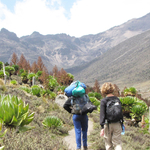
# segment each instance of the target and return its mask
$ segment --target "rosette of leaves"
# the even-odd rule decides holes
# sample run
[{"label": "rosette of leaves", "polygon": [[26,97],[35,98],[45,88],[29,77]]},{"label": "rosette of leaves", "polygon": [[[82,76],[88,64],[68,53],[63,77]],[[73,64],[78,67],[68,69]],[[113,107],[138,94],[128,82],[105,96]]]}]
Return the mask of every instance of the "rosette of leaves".
[{"label": "rosette of leaves", "polygon": [[131,96],[126,96],[128,97],[119,97],[120,100],[122,105],[122,109],[123,113],[129,113],[127,114],[131,113],[131,109],[133,105],[135,102],[135,98]]},{"label": "rosette of leaves", "polygon": [[51,99],[55,99],[56,97],[56,93],[52,92],[51,91],[50,95],[49,95]]},{"label": "rosette of leaves", "polygon": [[16,80],[12,80],[11,79],[10,84],[17,85],[18,84]]},{"label": "rosette of leaves", "polygon": [[102,97],[100,93],[95,92],[95,94],[94,92],[95,96],[98,100],[102,99]]},{"label": "rosette of leaves", "polygon": [[61,120],[62,119],[57,118],[59,117],[53,116],[47,116],[43,121],[42,123],[44,127],[47,127],[51,129],[51,128],[55,129],[53,128],[61,127],[63,124]]},{"label": "rosette of leaves", "polygon": [[40,97],[41,95],[41,89],[38,85],[34,85],[32,86],[31,87],[31,92],[32,94],[37,96]]},{"label": "rosette of leaves", "polygon": [[100,101],[99,101],[94,97],[89,97],[90,101],[96,106],[98,107],[100,105]]},{"label": "rosette of leaves", "polygon": [[[4,74],[3,70],[0,70],[0,78],[4,78]],[[9,74],[6,70],[5,73],[7,76],[8,78],[9,76]]]},{"label": "rosette of leaves", "polygon": [[33,77],[37,76],[36,75],[35,73],[29,73],[27,76],[27,80],[28,78],[31,83],[32,83]]},{"label": "rosette of leaves", "polygon": [[16,96],[6,95],[8,96],[2,95],[0,95],[0,119],[2,119],[4,123],[5,126],[13,128],[12,127],[16,128],[17,126],[19,130],[21,130],[25,131],[29,129],[31,129],[34,127],[25,126],[28,125],[34,118],[34,112],[30,114],[29,113],[29,104],[25,104],[21,99]]},{"label": "rosette of leaves", "polygon": [[141,121],[142,115],[144,115],[144,114],[148,109],[147,105],[144,101],[137,99],[137,100],[134,104],[131,109],[131,114],[130,114],[132,117],[133,118],[137,121]]},{"label": "rosette of leaves", "polygon": [[15,70],[14,74],[16,75],[18,70],[19,70],[19,66],[17,65],[12,65],[12,68],[13,66]]},{"label": "rosette of leaves", "polygon": [[19,71],[19,75],[21,75],[24,71],[24,69],[20,69]]},{"label": "rosette of leaves", "polygon": [[57,81],[53,76],[49,76],[49,81],[48,85],[49,89],[53,91],[55,87],[57,87],[59,85]]},{"label": "rosette of leaves", "polygon": [[132,87],[128,87],[130,88],[126,88],[124,91],[124,94],[127,95],[133,95],[134,96],[135,95],[137,91],[136,88]]},{"label": "rosette of leaves", "polygon": [[10,77],[15,71],[14,67],[10,66],[5,66],[5,72],[6,70],[9,74]]},{"label": "rosette of leaves", "polygon": [[43,71],[38,71],[35,75],[35,77],[38,81],[38,79],[42,74]]},{"label": "rosette of leaves", "polygon": [[57,92],[61,90],[63,93],[64,91],[67,86],[58,86],[57,88]]},{"label": "rosette of leaves", "polygon": [[28,73],[26,72],[22,72],[24,73],[21,73],[22,82],[25,83],[29,82],[28,81],[28,78],[27,77]]},{"label": "rosette of leaves", "polygon": [[89,92],[88,95],[90,97],[95,97],[95,93],[91,92]]}]

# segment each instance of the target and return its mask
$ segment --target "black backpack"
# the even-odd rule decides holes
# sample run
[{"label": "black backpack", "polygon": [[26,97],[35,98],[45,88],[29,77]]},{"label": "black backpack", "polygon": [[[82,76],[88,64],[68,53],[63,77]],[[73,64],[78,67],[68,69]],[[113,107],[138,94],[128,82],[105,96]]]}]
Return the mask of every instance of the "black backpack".
[{"label": "black backpack", "polygon": [[88,95],[86,94],[85,94],[81,97],[72,97],[71,100],[72,111],[70,112],[73,114],[78,114],[82,115],[87,113],[90,112],[90,113],[97,108],[95,105],[93,105],[89,99]]},{"label": "black backpack", "polygon": [[122,109],[120,100],[117,98],[109,100],[108,99],[106,106],[106,116],[108,123],[111,122],[109,123],[113,122],[116,122],[122,120]]}]

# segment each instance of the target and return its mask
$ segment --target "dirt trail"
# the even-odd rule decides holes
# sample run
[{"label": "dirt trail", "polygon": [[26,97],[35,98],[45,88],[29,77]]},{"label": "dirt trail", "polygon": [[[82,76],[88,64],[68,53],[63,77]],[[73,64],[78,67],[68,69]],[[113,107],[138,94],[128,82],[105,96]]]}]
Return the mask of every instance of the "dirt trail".
[{"label": "dirt trail", "polygon": [[[75,134],[74,127],[73,129],[69,131],[69,135],[64,138],[64,142],[68,145],[68,149],[71,150],[76,150],[76,143],[75,138]],[[89,118],[88,125],[88,135],[90,135],[90,133],[93,129],[93,123]],[[88,146],[90,146],[90,143],[88,143]]]}]

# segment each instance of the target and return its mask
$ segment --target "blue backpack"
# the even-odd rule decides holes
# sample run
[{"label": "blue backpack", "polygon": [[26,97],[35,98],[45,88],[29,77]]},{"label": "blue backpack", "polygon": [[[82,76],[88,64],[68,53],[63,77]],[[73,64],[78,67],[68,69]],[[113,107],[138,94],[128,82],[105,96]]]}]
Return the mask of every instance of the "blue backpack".
[{"label": "blue backpack", "polygon": [[78,81],[76,81],[72,83],[71,82],[70,86],[67,87],[64,91],[66,95],[66,96],[70,97],[73,96],[72,91],[78,86],[80,87],[77,88],[79,92],[80,89],[78,88],[81,87],[83,87],[85,91],[86,87],[86,85],[85,84]]}]

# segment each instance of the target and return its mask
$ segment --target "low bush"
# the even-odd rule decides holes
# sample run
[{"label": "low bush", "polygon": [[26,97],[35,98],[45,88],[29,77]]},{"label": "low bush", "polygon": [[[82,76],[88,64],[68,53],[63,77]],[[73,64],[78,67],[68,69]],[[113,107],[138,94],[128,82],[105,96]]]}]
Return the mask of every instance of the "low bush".
[{"label": "low bush", "polygon": [[12,80],[11,79],[10,84],[17,85],[18,84],[16,80]]},{"label": "low bush", "polygon": [[44,127],[47,127],[51,129],[52,127],[53,129],[56,128],[61,127],[62,126],[62,122],[58,117],[54,116],[49,116],[45,118],[42,123]]},{"label": "low bush", "polygon": [[100,105],[100,101],[99,101],[94,97],[89,97],[90,101],[96,106],[98,107]]},{"label": "low bush", "polygon": [[38,85],[34,85],[32,86],[31,87],[31,92],[32,94],[37,96],[40,97],[41,95],[41,89]]},{"label": "low bush", "polygon": [[95,94],[93,92],[89,92],[88,95],[90,97],[95,97]]}]

